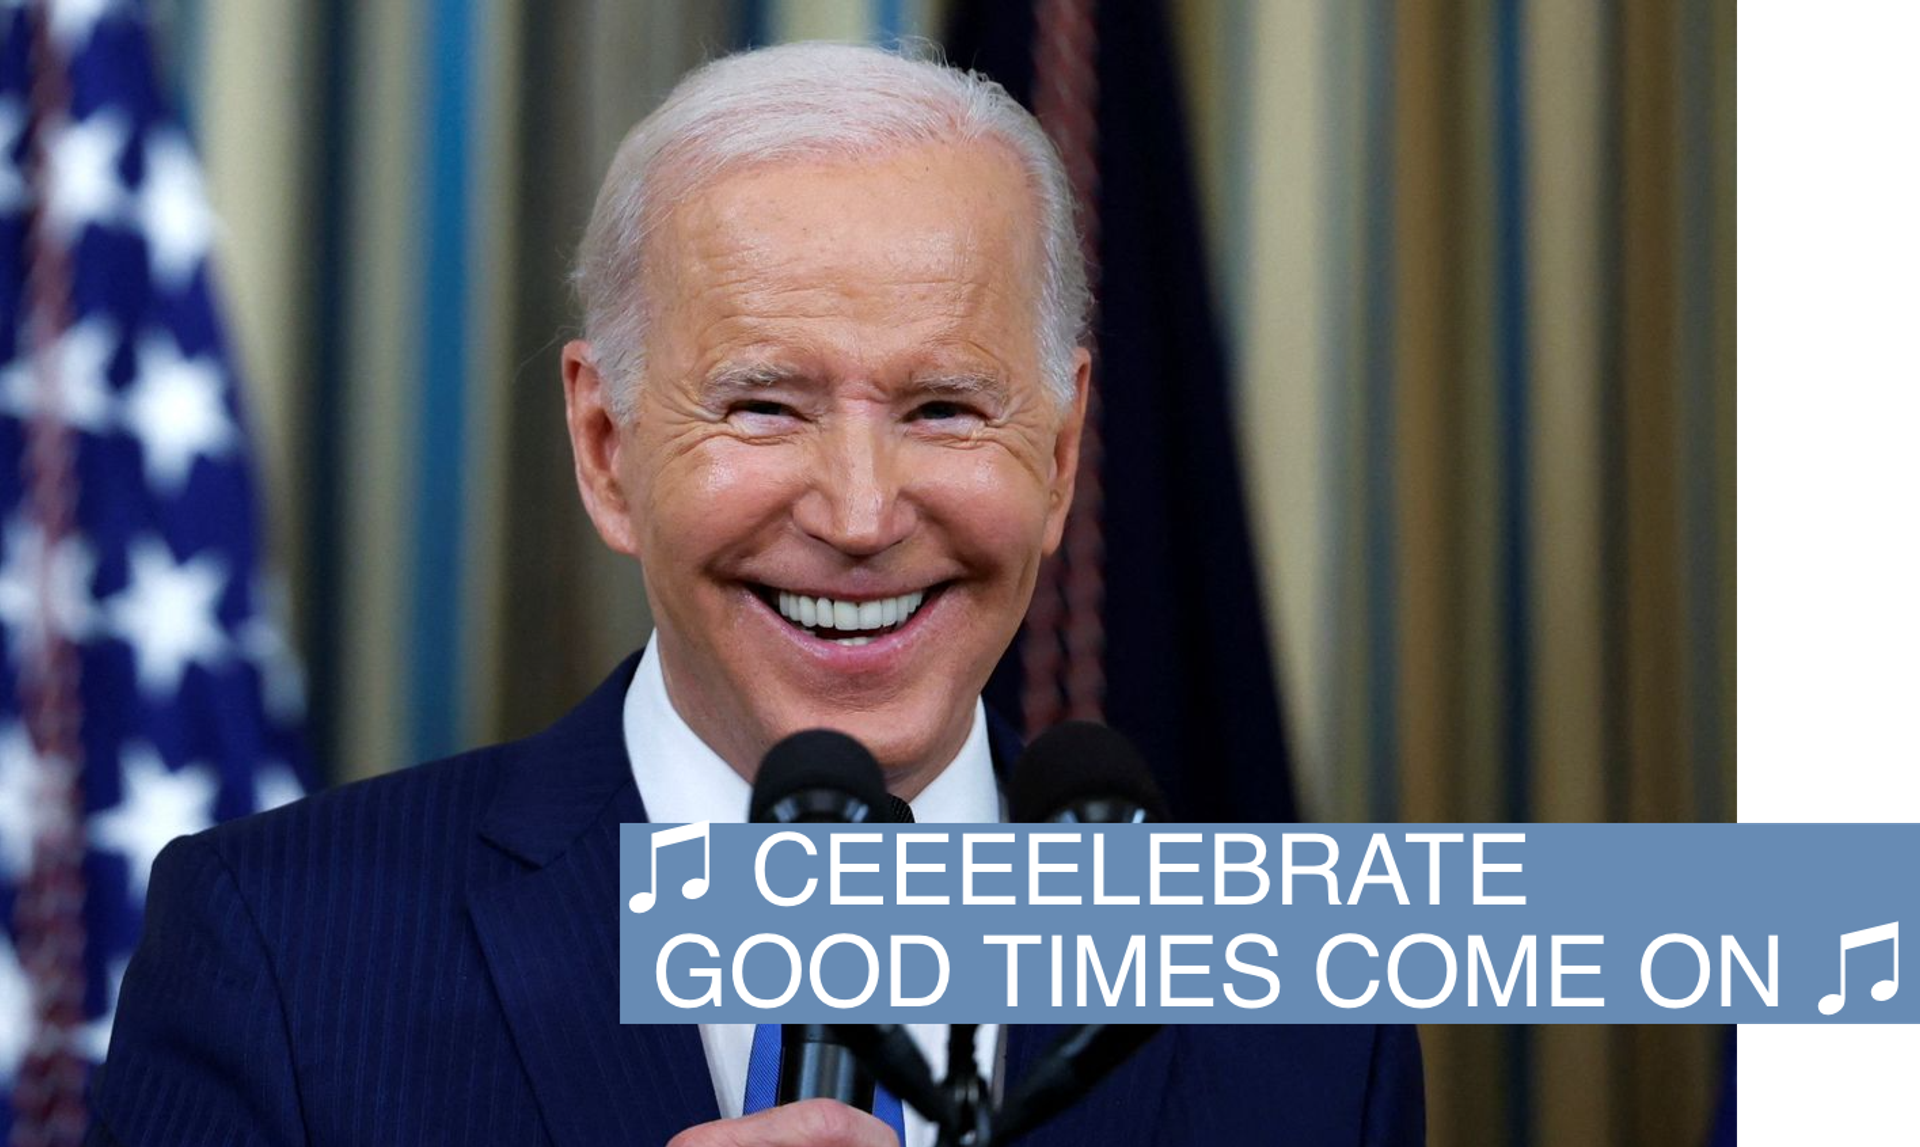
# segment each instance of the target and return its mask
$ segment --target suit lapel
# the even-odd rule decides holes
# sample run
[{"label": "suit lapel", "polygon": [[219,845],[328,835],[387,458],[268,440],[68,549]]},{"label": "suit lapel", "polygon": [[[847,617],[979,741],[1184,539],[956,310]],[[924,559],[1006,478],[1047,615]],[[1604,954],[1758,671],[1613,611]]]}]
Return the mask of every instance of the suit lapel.
[{"label": "suit lapel", "polygon": [[[562,721],[534,738],[505,747],[504,779],[479,831],[486,844],[515,858],[522,866],[507,880],[470,891],[469,909],[493,983],[550,1133],[558,1147],[664,1142],[687,1127],[719,1117],[697,1025],[624,1025],[618,1022],[618,826],[647,820],[627,758],[622,723],[625,691],[639,660],[637,653]],[[1081,1102],[1026,1140],[1034,1144],[1132,1141],[1156,1123],[1171,1063],[1173,1036],[1154,1039]],[[1016,1083],[1062,1031],[1058,1026],[1010,1025],[1006,1086]],[[1005,778],[1021,747],[1014,730],[990,713],[989,740],[996,773]]]},{"label": "suit lapel", "polygon": [[523,866],[505,881],[470,891],[469,909],[489,971],[548,1130],[559,1147],[598,1147],[610,1143],[659,1143],[688,1126],[719,1117],[701,1042],[695,1025],[622,1025],[618,1019],[618,857],[620,824],[647,820],[626,757],[621,721],[625,689],[637,662],[634,657],[562,721],[535,738],[509,747],[503,784],[480,828],[487,845],[515,857]]}]

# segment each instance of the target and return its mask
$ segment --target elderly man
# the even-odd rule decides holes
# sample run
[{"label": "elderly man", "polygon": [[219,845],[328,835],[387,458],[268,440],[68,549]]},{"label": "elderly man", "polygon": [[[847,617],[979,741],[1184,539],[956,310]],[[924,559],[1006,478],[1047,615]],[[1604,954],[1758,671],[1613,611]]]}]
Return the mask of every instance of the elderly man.
[{"label": "elderly man", "polygon": [[[597,202],[577,266],[586,335],[562,353],[566,408],[581,499],[606,544],[639,560],[657,631],[643,652],[546,733],[347,788],[172,844],[155,865],[148,921],[95,1098],[100,1142],[318,1144],[891,1145],[895,1126],[827,1100],[750,1112],[744,1081],[754,1060],[778,1049],[747,1025],[620,1026],[616,998],[616,841],[622,821],[741,820],[762,753],[793,730],[831,724],[863,740],[921,821],[996,821],[1008,738],[991,730],[978,694],[1015,632],[1070,505],[1090,368],[1080,337],[1089,303],[1064,173],[1037,124],[991,82],[863,47],[796,46],[734,56],[692,75],[622,146]],[[1421,1135],[1418,1053],[1407,1030],[1354,1026],[1329,1029],[1170,1028],[1033,1143],[1416,1143]],[[1016,1078],[1051,1033],[984,1028],[976,1054],[989,1077]],[[929,1147],[933,1130],[908,1112],[906,1144]],[[940,1067],[944,1032],[916,1033]]]}]

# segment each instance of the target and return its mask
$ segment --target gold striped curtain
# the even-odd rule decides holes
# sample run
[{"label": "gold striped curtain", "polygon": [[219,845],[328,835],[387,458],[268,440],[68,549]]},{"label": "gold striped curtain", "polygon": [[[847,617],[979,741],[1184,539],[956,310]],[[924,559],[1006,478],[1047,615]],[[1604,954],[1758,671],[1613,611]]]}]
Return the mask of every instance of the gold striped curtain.
[{"label": "gold striped curtain", "polygon": [[[1332,820],[1720,820],[1733,818],[1733,13],[1727,0],[1459,0],[1249,4],[1213,0],[1179,7],[1221,283],[1237,353],[1243,433],[1306,807]],[[1718,1069],[1718,1028],[1491,1027],[1427,1029],[1431,1142],[1449,1144],[1688,1144],[1702,1141]]]}]

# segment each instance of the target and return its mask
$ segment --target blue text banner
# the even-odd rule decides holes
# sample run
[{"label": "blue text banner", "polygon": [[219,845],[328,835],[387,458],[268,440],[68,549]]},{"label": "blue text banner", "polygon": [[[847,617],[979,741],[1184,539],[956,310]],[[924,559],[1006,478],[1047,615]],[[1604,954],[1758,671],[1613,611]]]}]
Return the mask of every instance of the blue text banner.
[{"label": "blue text banner", "polygon": [[1900,923],[1920,919],[1920,825],[1641,825],[685,826],[625,825],[621,833],[621,1017],[624,1022],[1209,1022],[1723,1023],[1920,1022],[1920,986],[1900,987]]}]

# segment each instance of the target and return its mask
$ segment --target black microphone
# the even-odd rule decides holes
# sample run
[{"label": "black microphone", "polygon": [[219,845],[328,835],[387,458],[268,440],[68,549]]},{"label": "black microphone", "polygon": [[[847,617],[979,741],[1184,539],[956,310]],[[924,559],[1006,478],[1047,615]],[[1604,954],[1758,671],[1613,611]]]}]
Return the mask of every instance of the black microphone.
[{"label": "black microphone", "polygon": [[[1163,822],[1169,819],[1165,800],[1143,758],[1127,739],[1107,726],[1083,720],[1060,724],[1037,738],[1022,754],[1007,789],[1013,820],[1023,823],[1102,824]],[[1084,1025],[1068,1029],[1025,1075],[1004,1102],[993,1130],[996,1143],[1027,1132],[1067,1107],[1160,1031],[1161,1025]]]},{"label": "black microphone", "polygon": [[951,1099],[932,1075],[930,1067],[903,1024],[867,1024],[863,1025],[829,1025],[834,1036],[855,1052],[893,1094],[939,1125],[953,1124],[959,1117]]},{"label": "black microphone", "polygon": [[[835,731],[820,729],[794,733],[776,744],[764,757],[753,786],[749,812],[751,823],[816,824],[886,822],[894,817],[881,770],[870,752],[853,738]],[[812,1098],[829,1098],[871,1112],[874,1105],[874,1080],[831,1025],[783,1024],[777,1103],[786,1104]]]},{"label": "black microphone", "polygon": [[819,823],[864,823],[888,820],[891,812],[882,772],[870,752],[851,736],[830,729],[801,730],[779,741],[764,757],[753,786],[748,819],[753,823],[794,824]]},{"label": "black microphone", "polygon": [[1049,730],[1029,744],[1013,771],[1007,790],[1012,820],[1021,823],[1141,823],[1168,821],[1165,800],[1140,754],[1127,739],[1107,726],[1087,721],[1069,721]]}]

